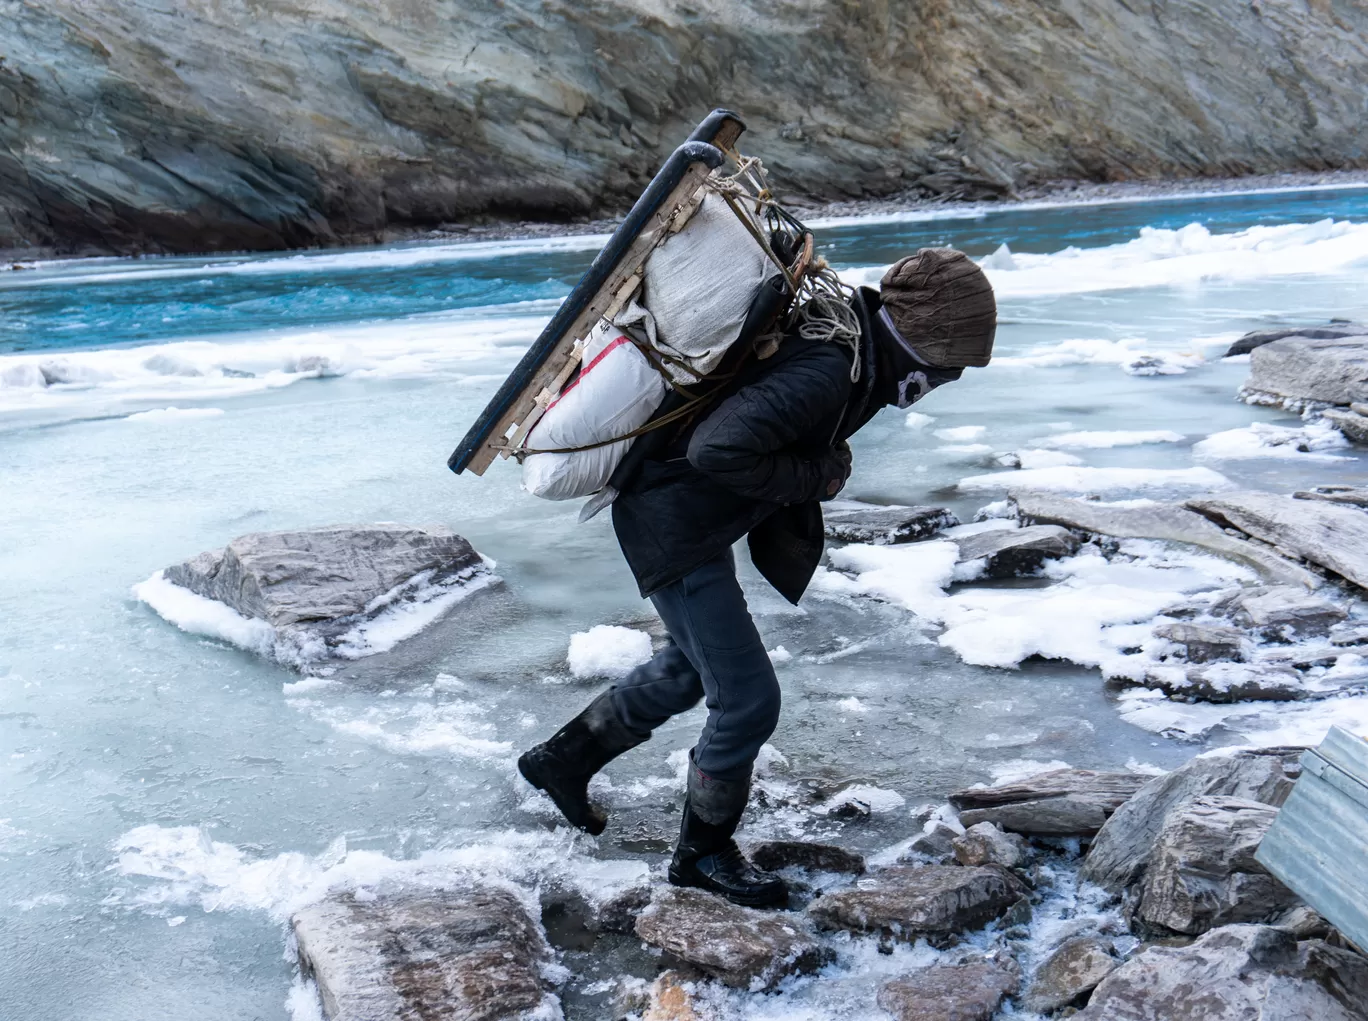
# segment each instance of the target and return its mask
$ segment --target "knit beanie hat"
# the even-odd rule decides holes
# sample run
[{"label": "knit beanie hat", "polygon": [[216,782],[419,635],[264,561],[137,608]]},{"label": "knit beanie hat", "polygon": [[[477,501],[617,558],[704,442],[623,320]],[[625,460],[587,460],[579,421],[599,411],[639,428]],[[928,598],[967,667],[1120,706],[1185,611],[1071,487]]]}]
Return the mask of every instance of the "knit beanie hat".
[{"label": "knit beanie hat", "polygon": [[962,252],[949,248],[924,248],[894,264],[881,279],[882,304],[897,331],[929,365],[942,368],[982,367],[990,362],[996,326],[996,306],[992,288],[982,270]]}]

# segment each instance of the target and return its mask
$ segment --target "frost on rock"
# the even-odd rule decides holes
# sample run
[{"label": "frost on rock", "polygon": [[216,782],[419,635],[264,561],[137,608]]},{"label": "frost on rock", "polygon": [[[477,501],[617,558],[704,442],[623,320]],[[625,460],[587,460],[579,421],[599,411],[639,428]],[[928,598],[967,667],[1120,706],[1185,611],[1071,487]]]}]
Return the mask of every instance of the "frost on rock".
[{"label": "frost on rock", "polygon": [[379,523],[366,526],[335,526],[240,536],[223,549],[203,553],[184,563],[160,571],[133,589],[134,595],[183,630],[216,638],[300,668],[331,657],[356,658],[386,651],[435,621],[473,592],[499,582],[487,563],[464,538],[441,526],[421,528]]},{"label": "frost on rock", "polygon": [[881,989],[877,998],[878,1005],[899,1021],[989,1021],[1005,998],[1016,993],[1020,985],[1020,972],[1011,958],[995,959],[983,957],[952,964],[936,964],[887,983]]}]

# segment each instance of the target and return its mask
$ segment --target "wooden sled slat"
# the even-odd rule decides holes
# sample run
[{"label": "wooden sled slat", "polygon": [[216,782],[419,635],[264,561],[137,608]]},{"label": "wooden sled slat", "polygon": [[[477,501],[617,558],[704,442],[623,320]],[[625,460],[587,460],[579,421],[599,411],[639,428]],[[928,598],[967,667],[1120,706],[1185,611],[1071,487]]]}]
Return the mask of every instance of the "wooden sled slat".
[{"label": "wooden sled slat", "polygon": [[467,470],[481,476],[500,453],[506,457],[514,441],[525,437],[558,389],[578,343],[584,339],[601,318],[614,316],[635,290],[634,279],[662,236],[682,223],[682,214],[690,212],[706,177],[724,161],[722,150],[733,148],[745,125],[730,111],[715,110],[696,128],[689,140],[676,149],[536,340],[448,459],[448,467],[457,474]]}]

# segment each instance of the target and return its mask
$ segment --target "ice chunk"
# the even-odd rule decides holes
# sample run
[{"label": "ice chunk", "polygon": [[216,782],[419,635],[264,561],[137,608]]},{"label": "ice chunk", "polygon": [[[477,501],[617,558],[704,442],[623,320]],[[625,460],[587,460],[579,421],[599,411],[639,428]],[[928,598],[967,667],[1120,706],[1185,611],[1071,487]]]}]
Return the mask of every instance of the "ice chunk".
[{"label": "ice chunk", "polygon": [[1348,448],[1349,441],[1328,422],[1316,421],[1299,428],[1280,426],[1259,422],[1246,427],[1214,433],[1193,446],[1194,457],[1209,460],[1259,458],[1299,458],[1309,460],[1333,461],[1349,459],[1326,451]]},{"label": "ice chunk", "polygon": [[986,427],[981,425],[969,425],[964,426],[936,429],[933,434],[940,439],[953,443],[965,443],[979,439],[987,432]]},{"label": "ice chunk", "polygon": [[1050,468],[1000,472],[968,477],[960,480],[956,488],[972,492],[998,489],[1043,490],[1080,493],[1117,492],[1140,490],[1188,490],[1205,491],[1229,488],[1231,484],[1226,477],[1207,467],[1182,469],[1109,468],[1063,466]]},{"label": "ice chunk", "polygon": [[1167,430],[1099,430],[1067,432],[1036,441],[1043,447],[1073,449],[1099,449],[1159,443],[1177,443],[1184,439],[1183,434]]},{"label": "ice chunk", "polygon": [[217,417],[225,413],[223,409],[211,407],[197,408],[180,408],[171,406],[163,409],[154,409],[129,415],[125,421],[151,424]]},{"label": "ice chunk", "polygon": [[617,680],[624,678],[635,667],[649,660],[652,655],[651,637],[645,632],[630,628],[612,625],[598,625],[585,632],[577,633],[571,637],[567,658],[572,675],[579,679],[602,678]]}]

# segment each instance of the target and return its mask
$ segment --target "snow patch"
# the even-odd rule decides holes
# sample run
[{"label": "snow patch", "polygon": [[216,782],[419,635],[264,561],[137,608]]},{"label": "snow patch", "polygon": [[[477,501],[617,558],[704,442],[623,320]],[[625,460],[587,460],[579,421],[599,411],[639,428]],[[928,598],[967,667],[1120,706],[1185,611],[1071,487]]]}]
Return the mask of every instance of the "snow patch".
[{"label": "snow patch", "polygon": [[1245,427],[1218,432],[1196,443],[1193,448],[1194,457],[1205,460],[1264,458],[1293,458],[1306,460],[1335,461],[1350,459],[1325,452],[1349,447],[1349,441],[1327,421],[1314,421],[1300,427],[1289,427],[1257,422]]},{"label": "snow patch", "polygon": [[651,637],[643,631],[615,625],[598,625],[585,632],[575,633],[570,641],[567,659],[572,675],[578,679],[604,678],[619,680],[625,677],[636,667],[653,658]]},{"label": "snow patch", "polygon": [[934,430],[934,435],[938,438],[951,443],[965,443],[979,439],[987,432],[986,427],[981,425],[962,426],[938,429]]}]

